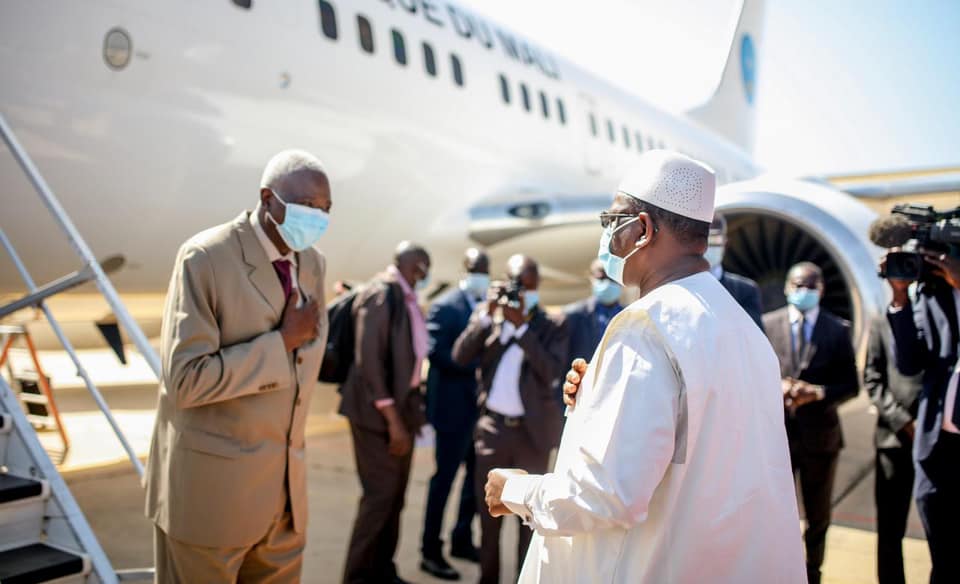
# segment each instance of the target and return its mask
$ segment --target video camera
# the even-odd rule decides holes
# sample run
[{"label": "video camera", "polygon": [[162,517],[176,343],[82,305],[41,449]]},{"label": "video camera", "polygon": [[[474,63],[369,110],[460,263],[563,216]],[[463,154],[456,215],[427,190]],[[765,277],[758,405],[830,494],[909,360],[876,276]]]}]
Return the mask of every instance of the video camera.
[{"label": "video camera", "polygon": [[[938,251],[955,256],[960,249],[960,207],[946,211],[938,212],[931,206],[904,204],[893,207],[890,216],[878,219],[870,227],[869,238],[876,245],[887,248],[903,246],[909,242],[915,242],[912,247],[916,250]],[[929,275],[928,267],[921,254],[913,251],[888,252],[886,260],[886,269],[877,274],[882,278],[909,280],[926,280]]]},{"label": "video camera", "polygon": [[523,288],[519,278],[512,278],[508,281],[498,283],[499,293],[498,302],[514,308],[520,308],[521,304],[521,297],[523,293]]}]

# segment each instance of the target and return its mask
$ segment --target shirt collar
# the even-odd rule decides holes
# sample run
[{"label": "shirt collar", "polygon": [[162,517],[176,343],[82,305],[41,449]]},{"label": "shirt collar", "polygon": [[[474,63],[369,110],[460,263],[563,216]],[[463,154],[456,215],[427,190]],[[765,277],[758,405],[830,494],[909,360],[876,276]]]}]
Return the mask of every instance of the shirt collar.
[{"label": "shirt collar", "polygon": [[267,235],[264,228],[259,219],[260,204],[250,215],[250,221],[258,240],[266,253],[268,259],[271,263],[280,260],[285,260],[290,262],[292,266],[297,266],[297,261],[296,254],[291,251],[286,256],[282,256],[277,248]]},{"label": "shirt collar", "polygon": [[395,265],[389,265],[386,270],[386,274],[393,276],[399,285],[400,285],[404,295],[408,297],[415,294],[409,285]]},{"label": "shirt collar", "polygon": [[[805,323],[811,327],[815,325],[819,315],[820,309],[819,305],[818,305],[804,313]],[[790,323],[795,324],[800,320],[801,314],[797,308],[791,304],[788,304],[788,312]]]},{"label": "shirt collar", "polygon": [[721,280],[724,272],[722,265],[718,265],[710,268],[711,273],[715,276],[717,280]]}]

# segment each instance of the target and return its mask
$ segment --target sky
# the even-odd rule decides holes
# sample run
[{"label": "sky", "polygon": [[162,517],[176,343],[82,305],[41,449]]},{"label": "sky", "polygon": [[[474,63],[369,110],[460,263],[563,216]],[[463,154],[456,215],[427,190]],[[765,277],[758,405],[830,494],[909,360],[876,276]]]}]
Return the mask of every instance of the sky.
[{"label": "sky", "polygon": [[[762,44],[758,48],[755,160],[769,170],[802,175],[836,174],[950,166],[960,166],[960,0],[767,0]],[[741,0],[493,0],[460,0],[472,10],[523,35],[550,52],[558,54],[668,111],[683,111],[707,100],[723,66]]]}]

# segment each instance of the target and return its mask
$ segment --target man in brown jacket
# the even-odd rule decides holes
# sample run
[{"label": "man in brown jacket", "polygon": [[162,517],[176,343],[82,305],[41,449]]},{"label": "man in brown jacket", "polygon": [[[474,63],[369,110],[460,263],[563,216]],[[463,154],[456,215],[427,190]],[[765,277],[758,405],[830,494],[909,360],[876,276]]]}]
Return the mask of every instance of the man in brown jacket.
[{"label": "man in brown jacket", "polygon": [[155,524],[156,581],[164,583],[298,582],[300,577],[307,516],[304,430],[309,403],[323,357],[327,327],[324,301],[325,258],[312,248],[326,229],[331,203],[330,185],[319,161],[303,151],[283,151],[269,162],[262,176],[258,208],[191,238],[179,250],[168,292],[161,333],[162,374],[157,414],[146,475],[146,514]]},{"label": "man in brown jacket", "polygon": [[342,398],[339,412],[349,419],[362,494],[348,549],[343,581],[348,584],[372,583],[402,583],[393,560],[399,539],[400,521],[412,459],[413,437],[425,422],[421,389],[421,368],[428,351],[428,338],[425,320],[417,301],[416,291],[425,287],[429,275],[430,257],[423,248],[404,241],[397,249],[394,262],[385,272],[358,292],[353,305],[355,324],[355,343],[354,362],[341,389]]},{"label": "man in brown jacket", "polygon": [[[508,284],[499,283],[492,286],[487,303],[474,314],[469,325],[454,345],[453,358],[458,363],[467,364],[479,358],[480,417],[476,428],[476,492],[482,496],[488,472],[494,468],[522,468],[534,473],[546,473],[550,451],[559,441],[562,419],[557,410],[553,389],[566,367],[565,360],[568,343],[566,327],[546,314],[539,305],[538,291],[540,280],[537,262],[525,256],[515,254],[507,263]],[[484,512],[481,516],[481,583],[497,584],[500,580],[500,532],[502,520]],[[517,569],[521,566],[532,535],[530,529],[520,528]]]}]

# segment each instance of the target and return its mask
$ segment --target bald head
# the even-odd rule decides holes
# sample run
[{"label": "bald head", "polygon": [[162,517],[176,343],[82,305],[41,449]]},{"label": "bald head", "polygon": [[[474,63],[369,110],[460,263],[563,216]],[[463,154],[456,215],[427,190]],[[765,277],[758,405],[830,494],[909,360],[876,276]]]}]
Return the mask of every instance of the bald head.
[{"label": "bald head", "polygon": [[426,250],[421,246],[409,241],[402,241],[397,247],[394,254],[394,264],[398,270],[410,286],[415,286],[417,281],[426,279],[428,277],[431,264],[430,256]]},{"label": "bald head", "polygon": [[485,252],[477,248],[469,248],[465,253],[463,264],[465,272],[469,274],[489,274],[489,257]]},{"label": "bald head", "polygon": [[539,288],[540,280],[539,270],[537,262],[528,256],[517,254],[508,259],[506,272],[509,279],[517,279],[525,290],[536,290]]},{"label": "bald head", "polygon": [[787,275],[785,290],[788,295],[798,288],[806,288],[810,289],[823,290],[823,274],[821,268],[812,262],[801,262],[791,267]]},{"label": "bald head", "polygon": [[606,278],[606,273],[604,267],[603,261],[598,258],[591,262],[589,270],[591,278],[598,280],[602,280]]}]

